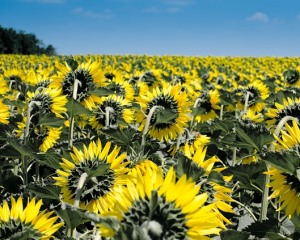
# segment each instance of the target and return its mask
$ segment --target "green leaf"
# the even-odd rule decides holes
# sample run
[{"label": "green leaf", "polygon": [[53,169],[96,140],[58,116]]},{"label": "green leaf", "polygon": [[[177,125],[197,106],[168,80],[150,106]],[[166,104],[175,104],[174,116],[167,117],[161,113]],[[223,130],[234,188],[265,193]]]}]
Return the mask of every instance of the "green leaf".
[{"label": "green leaf", "polygon": [[266,235],[267,239],[276,240],[286,240],[289,239],[284,236],[278,233],[271,232],[267,232]]},{"label": "green leaf", "polygon": [[7,99],[3,99],[3,103],[7,105],[17,107],[21,109],[25,106],[25,103],[21,102],[23,101],[11,100]]},{"label": "green leaf", "polygon": [[178,178],[179,178],[185,174],[186,174],[187,178],[192,178],[193,181],[197,181],[205,172],[205,170],[200,167],[191,160],[189,159],[185,156],[182,154],[178,153],[175,155],[175,159],[177,160],[176,170],[176,174]]},{"label": "green leaf", "polygon": [[237,126],[236,129],[237,136],[243,140],[247,143],[252,147],[256,149],[257,150],[259,150],[258,146],[256,144],[246,133],[243,129]]},{"label": "green leaf", "polygon": [[58,169],[60,168],[60,164],[61,156],[56,153],[55,151],[50,149],[46,153],[42,154],[38,154],[38,156],[37,160],[41,166],[45,165],[49,167],[54,169]]},{"label": "green leaf", "polygon": [[178,113],[174,113],[174,112],[167,109],[163,109],[159,111],[156,115],[155,124],[160,124],[164,123],[166,124],[170,124],[174,123],[174,120],[178,117]]},{"label": "green leaf", "polygon": [[69,58],[65,60],[66,64],[73,70],[71,71],[75,71],[77,69],[78,65],[79,65],[77,61],[76,60],[75,61],[73,57],[69,57]]},{"label": "green leaf", "polygon": [[226,169],[221,173],[224,175],[233,175],[233,180],[241,182],[247,189],[253,190],[257,190],[256,188],[251,185],[253,184],[260,187],[261,188],[263,187],[264,177],[263,172],[267,170],[264,162],[256,162],[258,163],[254,163],[247,165],[239,165],[231,166]]},{"label": "green leaf", "polygon": [[294,215],[296,214],[292,215],[292,216],[291,220],[295,227],[295,232],[299,232],[300,234],[300,216],[298,215]]},{"label": "green leaf", "polygon": [[222,176],[219,172],[213,171],[211,171],[208,177],[208,180],[215,183],[222,185],[226,184],[225,183]]},{"label": "green leaf", "polygon": [[263,160],[269,163],[276,168],[286,173],[297,175],[297,174],[296,170],[299,165],[300,161],[300,159],[298,156],[298,155],[291,151],[285,151],[283,152],[264,152],[264,153],[260,155]]},{"label": "green leaf", "polygon": [[227,231],[222,231],[220,235],[221,236],[221,240],[248,240],[250,235],[249,233],[244,232],[240,232],[233,230],[225,230]]},{"label": "green leaf", "polygon": [[82,217],[80,212],[75,209],[60,209],[55,211],[57,215],[63,219],[66,224],[69,230],[70,229],[72,231],[78,226],[82,223]]},{"label": "green leaf", "polygon": [[45,115],[39,120],[38,125],[43,125],[55,127],[61,127],[63,124],[65,120],[64,119],[58,118],[52,113],[50,113]]},{"label": "green leaf", "polygon": [[37,159],[37,154],[31,149],[21,143],[16,139],[11,138],[6,141],[14,148],[14,149],[18,151],[21,155],[26,156]]},{"label": "green leaf", "polygon": [[107,88],[96,88],[95,90],[91,91],[91,94],[101,97],[104,96],[108,96],[114,93],[113,92],[113,91]]},{"label": "green leaf", "polygon": [[131,128],[126,128],[128,129],[114,129],[104,130],[102,131],[106,134],[107,140],[108,140],[113,142],[119,146],[121,146],[125,151],[129,151],[130,146],[132,146],[135,141],[134,139],[136,134],[137,138],[137,139],[140,143],[140,137],[136,132],[135,130]]},{"label": "green leaf", "polygon": [[99,176],[103,176],[107,171],[110,167],[108,164],[99,164],[95,170],[92,170],[88,168],[85,168],[86,173],[88,174],[88,178],[96,177]]},{"label": "green leaf", "polygon": [[198,108],[193,108],[192,111],[191,115],[192,114],[194,116],[200,115],[201,114],[205,114],[206,113],[206,109],[205,108],[201,108],[197,107]]},{"label": "green leaf", "polygon": [[267,236],[267,234],[271,235],[274,233],[278,233],[279,231],[278,223],[279,225],[279,223],[277,219],[267,219],[269,220],[261,221],[263,222],[257,221],[255,222],[250,225],[244,229],[242,230],[248,232],[257,237],[263,238],[263,237]]},{"label": "green leaf", "polygon": [[7,146],[2,147],[0,151],[0,156],[5,157],[20,158],[20,156],[21,156],[19,152],[15,150],[15,148],[10,145],[5,145]]},{"label": "green leaf", "polygon": [[88,115],[92,114],[90,110],[86,108],[80,103],[72,98],[71,98],[66,105],[66,107],[69,113],[72,113],[74,117],[75,116],[77,115],[84,114]]},{"label": "green leaf", "polygon": [[60,188],[59,187],[54,185],[38,186],[38,185],[31,184],[27,186],[27,188],[30,192],[34,193],[37,197],[44,199],[50,199],[59,200],[60,190]]}]

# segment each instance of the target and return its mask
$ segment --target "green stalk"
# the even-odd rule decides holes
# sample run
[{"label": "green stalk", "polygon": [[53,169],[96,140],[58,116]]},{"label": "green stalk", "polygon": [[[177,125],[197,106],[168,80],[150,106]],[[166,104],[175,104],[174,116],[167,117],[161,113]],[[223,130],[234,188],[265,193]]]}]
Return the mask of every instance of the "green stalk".
[{"label": "green stalk", "polygon": [[[31,113],[32,109],[34,105],[40,106],[42,104],[38,101],[31,101],[28,106],[27,113],[26,117],[27,117],[26,121],[26,125],[24,135],[24,145],[27,146],[28,142],[28,138],[30,129]],[[25,186],[29,185],[28,184],[28,171],[27,173],[28,167],[28,158],[22,154],[21,157],[22,161],[22,165],[23,181]]]},{"label": "green stalk", "polygon": [[[75,208],[79,208],[81,193],[82,193],[82,189],[83,187],[86,182],[88,175],[85,171],[80,177],[75,193],[75,199],[74,204],[73,204]],[[72,233],[72,237],[75,238],[76,238],[76,228],[75,228]]]},{"label": "green stalk", "polygon": [[223,119],[224,107],[224,106],[225,105],[221,105],[220,113],[219,118],[222,122]]},{"label": "green stalk", "polygon": [[257,221],[257,219],[253,212],[246,206],[242,203],[236,200],[233,201],[245,209],[253,219],[255,221]]},{"label": "green stalk", "polygon": [[110,124],[110,120],[109,122],[110,118],[110,113],[114,112],[114,109],[111,107],[105,107],[105,127],[108,128],[109,128]]},{"label": "green stalk", "polygon": [[[193,108],[194,110],[196,108],[199,102],[200,100],[201,102],[201,98],[197,98],[194,103]],[[190,123],[190,127],[192,131],[193,129],[194,121],[194,117],[193,115]]]},{"label": "green stalk", "polygon": [[157,109],[162,107],[156,105],[152,107],[149,112],[146,118],[146,121],[143,132],[141,144],[141,156],[145,155],[144,154],[145,142],[146,138],[150,125],[151,119],[156,110]]},{"label": "green stalk", "polygon": [[[71,108],[70,119],[69,135],[68,144],[69,148],[72,148],[73,144],[74,127],[74,123],[75,121],[73,112],[73,108],[72,110]],[[75,101],[76,101],[77,97],[78,87],[78,85],[81,85],[81,82],[77,79],[74,80],[73,96],[72,96]]]},{"label": "green stalk", "polygon": [[[268,184],[270,183],[270,175],[266,174],[264,178],[264,184],[262,197],[261,204],[261,212],[259,221],[261,222],[267,219],[268,202],[269,190]],[[282,118],[276,127],[275,132],[274,130],[274,135],[278,136],[280,133],[280,131],[286,122],[290,120],[296,120],[298,123],[298,119],[294,117],[290,116],[286,116]],[[269,150],[273,152],[275,151],[275,147],[273,143],[271,143],[269,147]],[[266,163],[265,162],[267,171],[269,170],[270,166],[270,165]]]},{"label": "green stalk", "polygon": [[80,177],[80,179],[79,179],[75,194],[75,200],[73,205],[78,208],[80,203],[80,199],[82,191],[82,189],[87,179],[88,175],[85,171]]},{"label": "green stalk", "polygon": [[254,94],[250,93],[252,92],[247,91],[245,102],[244,107],[244,112],[246,112],[248,107],[249,97]]}]

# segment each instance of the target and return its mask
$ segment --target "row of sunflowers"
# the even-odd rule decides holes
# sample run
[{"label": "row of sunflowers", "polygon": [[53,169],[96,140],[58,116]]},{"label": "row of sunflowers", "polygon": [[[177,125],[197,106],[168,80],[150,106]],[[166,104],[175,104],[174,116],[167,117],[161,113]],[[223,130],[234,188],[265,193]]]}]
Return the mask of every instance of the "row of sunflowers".
[{"label": "row of sunflowers", "polygon": [[62,56],[50,57],[40,56],[0,55],[0,239],[137,239],[220,239],[224,240],[263,239],[300,239],[300,157],[299,153],[300,135],[299,123],[300,111],[300,58],[203,57],[108,55]]}]

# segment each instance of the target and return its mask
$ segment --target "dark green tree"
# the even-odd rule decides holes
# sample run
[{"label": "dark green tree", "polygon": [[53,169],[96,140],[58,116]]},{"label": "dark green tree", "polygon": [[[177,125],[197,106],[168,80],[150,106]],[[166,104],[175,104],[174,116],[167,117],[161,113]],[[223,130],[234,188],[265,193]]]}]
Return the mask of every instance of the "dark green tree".
[{"label": "dark green tree", "polygon": [[42,41],[37,38],[34,33],[29,33],[29,34],[22,31],[17,32],[17,31],[11,28],[3,28],[0,24],[0,53],[5,54],[22,54],[26,55],[33,54],[39,55],[41,54],[52,55],[56,55],[56,51],[53,45],[49,45],[45,46]]}]

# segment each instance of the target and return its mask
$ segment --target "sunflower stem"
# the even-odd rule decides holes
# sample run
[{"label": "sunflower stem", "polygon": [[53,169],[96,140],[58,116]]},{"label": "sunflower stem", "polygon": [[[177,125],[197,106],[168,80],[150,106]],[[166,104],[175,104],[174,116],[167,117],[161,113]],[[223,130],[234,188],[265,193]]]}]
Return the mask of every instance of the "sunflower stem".
[{"label": "sunflower stem", "polygon": [[182,137],[182,136],[181,132],[178,136],[176,143],[176,149],[175,154],[179,149],[180,145]]},{"label": "sunflower stem", "polygon": [[225,105],[221,105],[220,113],[219,118],[222,122],[223,119],[224,107],[224,106]]},{"label": "sunflower stem", "polygon": [[110,120],[109,122],[110,118],[110,113],[114,112],[114,109],[111,107],[105,107],[105,127],[108,128],[109,128],[110,124]]},{"label": "sunflower stem", "polygon": [[[270,182],[270,176],[269,174],[265,174],[264,180],[264,184],[261,204],[261,212],[259,221],[261,222],[267,219],[268,201],[269,192],[269,188],[268,186]],[[282,128],[287,121],[292,120],[296,120],[298,123],[298,119],[294,117],[290,116],[286,116],[282,118],[276,127],[275,132],[274,130],[274,135],[278,136],[280,133],[281,128]],[[274,142],[272,142],[269,147],[269,150],[273,152],[275,151],[275,147],[273,143]],[[268,163],[265,163],[267,171],[268,171],[270,166],[269,165]]]},{"label": "sunflower stem", "polygon": [[[69,148],[72,148],[73,144],[74,127],[75,117],[74,119],[73,109],[71,109],[70,118],[69,136],[68,143]],[[75,80],[74,81],[73,96],[72,96],[75,101],[76,101],[77,97],[78,89],[78,85],[81,85],[81,82],[77,79],[74,77]]]},{"label": "sunflower stem", "polygon": [[246,206],[242,203],[236,200],[233,201],[245,209],[253,219],[255,221],[257,221],[257,219],[253,212]]},{"label": "sunflower stem", "polygon": [[[197,108],[198,104],[201,100],[200,96],[199,98],[196,99],[193,106],[193,109]],[[192,129],[193,131],[194,119],[195,118],[193,114],[190,124],[191,131]]]},{"label": "sunflower stem", "polygon": [[249,97],[253,95],[250,91],[247,91],[245,101],[244,108],[244,112],[246,112],[248,107]]},{"label": "sunflower stem", "polygon": [[144,154],[145,142],[146,138],[150,125],[151,119],[154,114],[156,110],[157,109],[162,107],[156,105],[152,107],[149,112],[146,118],[146,121],[143,132],[141,144],[141,153],[143,157]]},{"label": "sunflower stem", "polygon": [[80,177],[79,181],[78,182],[77,188],[75,192],[75,197],[74,206],[78,208],[80,203],[80,199],[82,191],[82,189],[87,179],[88,175],[85,171]]},{"label": "sunflower stem", "polygon": [[[28,139],[30,128],[31,117],[31,112],[34,106],[35,105],[39,106],[42,104],[38,101],[31,101],[28,106],[26,118],[26,125],[24,135],[24,144],[26,147],[28,143]],[[27,172],[28,168],[28,158],[22,154],[22,163],[23,181],[25,186],[29,185],[28,184],[28,176]]]}]

